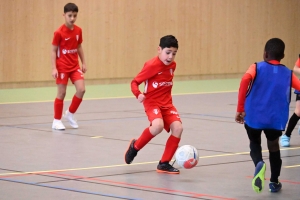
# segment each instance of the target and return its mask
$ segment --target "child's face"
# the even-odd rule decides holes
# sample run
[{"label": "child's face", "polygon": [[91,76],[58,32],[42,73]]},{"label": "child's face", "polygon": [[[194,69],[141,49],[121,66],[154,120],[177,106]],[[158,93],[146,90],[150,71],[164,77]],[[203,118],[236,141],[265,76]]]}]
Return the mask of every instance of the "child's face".
[{"label": "child's face", "polygon": [[174,47],[166,48],[162,49],[161,47],[158,47],[158,56],[161,61],[166,65],[167,65],[171,64],[174,60],[178,49]]},{"label": "child's face", "polygon": [[77,18],[77,12],[74,12],[71,11],[64,13],[65,21],[67,26],[73,26],[73,25],[75,22]]}]

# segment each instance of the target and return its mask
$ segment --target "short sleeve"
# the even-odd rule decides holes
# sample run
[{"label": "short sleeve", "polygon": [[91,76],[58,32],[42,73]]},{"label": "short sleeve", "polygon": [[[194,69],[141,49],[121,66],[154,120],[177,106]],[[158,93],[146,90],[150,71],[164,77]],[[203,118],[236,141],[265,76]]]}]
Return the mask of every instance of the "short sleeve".
[{"label": "short sleeve", "polygon": [[59,44],[61,40],[61,34],[58,32],[54,32],[54,36],[52,41],[52,45],[59,46]]},{"label": "short sleeve", "polygon": [[83,42],[82,33],[82,29],[80,29],[80,34],[78,44],[81,44]]}]

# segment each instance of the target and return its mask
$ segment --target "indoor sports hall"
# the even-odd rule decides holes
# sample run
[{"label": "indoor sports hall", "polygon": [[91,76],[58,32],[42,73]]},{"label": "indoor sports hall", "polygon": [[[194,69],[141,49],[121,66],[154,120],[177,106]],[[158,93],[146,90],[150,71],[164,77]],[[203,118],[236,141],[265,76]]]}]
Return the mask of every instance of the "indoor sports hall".
[{"label": "indoor sports hall", "polygon": [[[2,58],[0,62],[0,200],[66,200],[122,199],[141,200],[186,200],[191,199],[214,200],[300,200],[300,137],[297,124],[292,134],[290,147],[281,147],[282,168],[279,179],[282,184],[282,190],[277,193],[269,193],[268,188],[270,176],[269,154],[266,139],[262,133],[262,146],[263,158],[267,165],[265,187],[262,193],[258,194],[253,191],[251,184],[255,168],[249,153],[249,141],[244,126],[235,122],[239,87],[241,78],[251,64],[262,60],[263,50],[266,40],[275,37],[281,38],[286,44],[285,57],[282,62],[292,70],[300,52],[298,23],[300,19],[299,8],[300,2],[293,0],[244,0],[176,0],[172,1],[160,0],[73,0],[79,7],[77,23],[83,30],[83,42],[88,70],[85,74],[86,91],[80,107],[75,115],[79,125],[79,129],[74,129],[63,119],[66,129],[62,131],[52,130],[53,112],[53,105],[57,90],[55,83],[51,76],[50,48],[54,30],[64,23],[63,6],[68,2],[60,0],[49,1],[41,0],[0,1],[0,15],[2,20],[0,28],[0,50]],[[174,160],[174,166],[179,168],[180,174],[157,173],[156,168],[165,147],[169,134],[165,131],[154,138],[141,150],[130,165],[125,163],[124,154],[132,137],[136,139],[149,124],[142,104],[137,101],[130,89],[130,82],[141,69],[146,60],[156,56],[159,38],[168,34],[176,35],[179,42],[179,48],[175,59],[177,64],[172,90],[173,100],[182,120],[183,132],[180,145],[191,145],[197,148],[199,155],[199,164],[191,169],[180,168]],[[64,110],[69,106],[76,88],[69,82],[64,104]],[[295,110],[295,94],[291,93],[290,116]],[[143,83],[139,89],[143,90]]]}]

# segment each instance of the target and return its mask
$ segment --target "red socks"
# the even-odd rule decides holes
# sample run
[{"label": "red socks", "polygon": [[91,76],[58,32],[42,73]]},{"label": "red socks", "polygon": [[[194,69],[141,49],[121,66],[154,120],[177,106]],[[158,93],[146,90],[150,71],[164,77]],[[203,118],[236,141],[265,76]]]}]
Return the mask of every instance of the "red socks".
[{"label": "red socks", "polygon": [[60,120],[62,116],[63,108],[63,100],[56,98],[54,102],[54,119]]},{"label": "red socks", "polygon": [[82,101],[83,100],[79,98],[75,95],[74,95],[70,106],[69,108],[69,112],[73,114],[74,113],[76,112],[78,108]]},{"label": "red socks", "polygon": [[179,141],[180,143],[180,138],[178,138],[172,135],[170,135],[170,136],[166,143],[165,150],[161,159],[161,162],[167,162],[171,161],[172,158],[176,151],[178,147]]},{"label": "red socks", "polygon": [[150,133],[149,127],[147,128],[146,128],[138,139],[136,140],[134,145],[135,149],[139,150],[143,148],[154,136]]},{"label": "red socks", "polygon": [[[56,98],[54,102],[54,119],[60,120],[62,118],[63,108],[64,100]],[[79,98],[75,95],[74,95],[70,106],[69,108],[69,112],[71,113],[75,113],[79,106],[82,101],[83,100]]]}]

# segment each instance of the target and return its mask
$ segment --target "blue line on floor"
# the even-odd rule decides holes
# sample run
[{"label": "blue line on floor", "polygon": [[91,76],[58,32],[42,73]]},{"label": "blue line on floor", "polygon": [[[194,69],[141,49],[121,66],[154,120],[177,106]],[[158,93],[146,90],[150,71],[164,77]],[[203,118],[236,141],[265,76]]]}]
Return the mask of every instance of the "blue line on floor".
[{"label": "blue line on floor", "polygon": [[8,179],[4,178],[0,178],[0,180],[5,181],[18,183],[32,185],[36,186],[52,188],[57,189],[63,190],[76,192],[88,194],[103,196],[112,197],[121,199],[138,200],[142,200],[140,199],[134,198],[123,196],[121,196],[110,194],[101,193],[88,191],[84,190],[79,190],[70,188],[55,186],[53,186],[45,184],[40,184],[32,182],[28,182],[16,180]]}]

